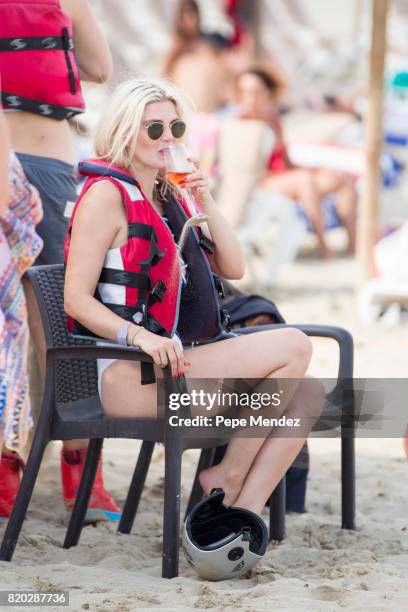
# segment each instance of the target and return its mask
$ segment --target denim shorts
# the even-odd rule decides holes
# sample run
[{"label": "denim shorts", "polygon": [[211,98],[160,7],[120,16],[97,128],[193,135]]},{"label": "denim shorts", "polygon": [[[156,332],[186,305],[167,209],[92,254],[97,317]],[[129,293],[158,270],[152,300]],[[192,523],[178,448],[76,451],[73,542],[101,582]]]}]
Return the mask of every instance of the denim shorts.
[{"label": "denim shorts", "polygon": [[70,211],[77,198],[76,187],[77,183],[75,178],[73,165],[53,158],[20,153],[16,153],[22,165],[28,181],[39,191],[43,207],[43,218],[36,229],[44,243],[43,249],[34,263],[36,265],[59,264],[63,263],[63,245],[68,226]]}]

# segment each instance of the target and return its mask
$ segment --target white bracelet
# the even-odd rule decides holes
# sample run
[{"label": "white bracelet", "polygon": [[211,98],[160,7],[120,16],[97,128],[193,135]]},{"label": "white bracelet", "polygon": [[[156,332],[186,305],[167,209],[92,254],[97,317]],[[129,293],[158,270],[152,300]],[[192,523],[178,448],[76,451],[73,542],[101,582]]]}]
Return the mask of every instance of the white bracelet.
[{"label": "white bracelet", "polygon": [[129,327],[131,324],[131,322],[124,322],[118,329],[116,333],[116,339],[118,344],[122,346],[128,346],[127,337]]}]

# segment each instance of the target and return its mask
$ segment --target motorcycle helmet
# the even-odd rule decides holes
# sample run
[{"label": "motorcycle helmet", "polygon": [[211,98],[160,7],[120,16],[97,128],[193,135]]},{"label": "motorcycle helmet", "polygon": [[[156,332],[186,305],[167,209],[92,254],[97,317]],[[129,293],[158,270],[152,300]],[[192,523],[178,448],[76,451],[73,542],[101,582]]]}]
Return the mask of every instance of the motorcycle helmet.
[{"label": "motorcycle helmet", "polygon": [[197,504],[188,514],[183,528],[182,543],[184,553],[188,561],[200,576],[208,580],[217,581],[240,576],[256,564],[265,553],[268,541],[268,530],[263,520],[255,513],[246,509],[232,506],[228,507],[223,504],[224,494],[223,489],[213,489],[210,495]]}]

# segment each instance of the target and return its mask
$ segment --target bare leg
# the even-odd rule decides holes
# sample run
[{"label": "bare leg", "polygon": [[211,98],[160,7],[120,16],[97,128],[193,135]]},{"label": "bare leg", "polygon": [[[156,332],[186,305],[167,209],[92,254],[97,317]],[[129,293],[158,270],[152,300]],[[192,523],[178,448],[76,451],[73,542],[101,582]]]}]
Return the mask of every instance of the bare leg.
[{"label": "bare leg", "polygon": [[234,505],[246,508],[260,514],[267,500],[301,449],[307,437],[320,414],[324,404],[325,391],[322,385],[315,380],[309,379],[301,382],[292,401],[292,407],[285,413],[288,418],[299,418],[301,424],[299,433],[300,437],[294,437],[293,428],[279,429],[274,428],[260,449],[247,476],[243,486],[237,498],[233,501]]},{"label": "bare leg", "polygon": [[270,173],[264,178],[261,184],[261,188],[281,193],[297,201],[301,204],[309,218],[317,237],[320,251],[325,258],[329,258],[331,253],[324,236],[324,223],[321,197],[318,191],[313,171],[305,169],[295,169],[281,174],[275,175]]},{"label": "bare leg", "polygon": [[[302,378],[310,360],[312,349],[310,340],[299,330],[292,328],[263,331],[185,350],[185,357],[191,361],[191,365],[186,371],[188,378],[237,378],[260,379],[266,378],[272,372],[277,372],[280,377]],[[116,361],[105,370],[102,379],[102,401],[106,413],[113,418],[130,418],[134,417],[157,418],[156,385],[140,385],[140,369],[138,363],[127,361]],[[161,374],[160,369],[156,373]]]},{"label": "bare leg", "polygon": [[[187,375],[191,378],[239,378],[256,379],[277,378],[300,379],[305,373],[311,358],[311,343],[305,335],[294,329],[282,329],[260,332],[186,350],[186,358],[192,362]],[[102,398],[105,410],[110,416],[148,416],[153,417],[157,414],[155,385],[141,386],[138,365],[130,362],[116,362],[105,370],[102,382]],[[265,437],[258,438],[232,438],[225,456],[221,463],[200,473],[200,481],[206,493],[216,486],[223,488],[226,494],[225,503],[231,503],[238,496],[248,472],[260,448],[265,442]],[[293,382],[287,386],[294,392],[295,388]],[[288,396],[287,403],[292,398]]]},{"label": "bare leg", "polygon": [[348,249],[351,254],[355,254],[356,232],[357,194],[352,176],[347,173],[323,169],[319,169],[314,172],[317,190],[322,198],[330,193],[336,193],[336,212],[347,233],[348,239]]},{"label": "bare leg", "polygon": [[356,234],[357,212],[357,194],[354,183],[350,175],[338,192],[338,198],[336,204],[336,212],[344,227],[347,233],[348,239],[348,249],[350,254],[354,255],[356,247]]},{"label": "bare leg", "polygon": [[[246,437],[235,438],[231,439],[222,462],[200,473],[200,482],[205,493],[209,494],[214,487],[222,487],[226,493],[224,503],[228,505],[243,505],[254,510],[258,505],[260,510],[302,447],[323,406],[325,392],[322,386],[316,380],[308,378],[300,381],[293,396],[278,413],[271,415],[269,410],[267,416],[280,417],[284,415],[288,418],[299,419],[299,427],[295,429],[290,427],[267,428],[263,426],[261,438],[254,438],[254,429],[246,431]],[[247,505],[251,499],[252,506]]]}]

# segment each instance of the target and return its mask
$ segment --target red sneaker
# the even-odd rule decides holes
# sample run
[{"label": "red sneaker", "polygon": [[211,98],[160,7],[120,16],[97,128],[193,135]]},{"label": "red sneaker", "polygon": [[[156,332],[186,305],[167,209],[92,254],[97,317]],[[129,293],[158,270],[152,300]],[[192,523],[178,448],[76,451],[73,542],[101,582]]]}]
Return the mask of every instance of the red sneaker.
[{"label": "red sneaker", "polygon": [[[83,448],[78,450],[68,450],[63,448],[61,452],[61,471],[63,491],[65,506],[70,515],[73,508],[78,489],[87,452],[87,448]],[[102,458],[99,462],[90,500],[85,518],[85,522],[90,523],[101,521],[118,521],[121,516],[121,510],[104,487],[102,471]]]},{"label": "red sneaker", "polygon": [[10,516],[20,484],[20,474],[24,467],[24,463],[20,456],[16,453],[5,451],[4,450],[0,456],[0,520],[6,519]]}]

